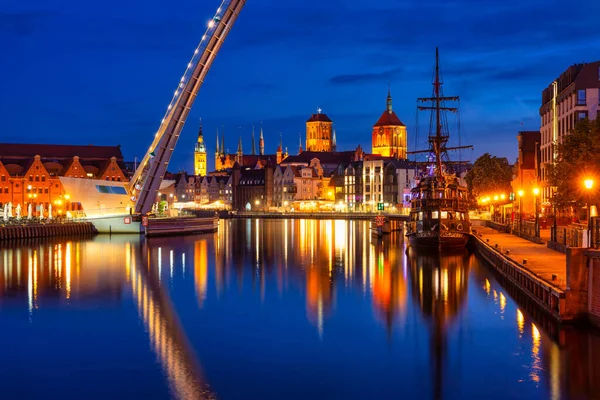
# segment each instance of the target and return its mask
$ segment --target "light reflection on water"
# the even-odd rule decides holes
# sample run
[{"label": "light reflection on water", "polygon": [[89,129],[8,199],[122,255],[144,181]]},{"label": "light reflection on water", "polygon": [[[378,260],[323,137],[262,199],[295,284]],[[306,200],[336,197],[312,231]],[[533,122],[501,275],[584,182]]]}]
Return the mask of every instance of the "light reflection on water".
[{"label": "light reflection on water", "polygon": [[[0,320],[2,324],[0,378],[5,393],[45,399],[47,390],[59,390],[64,398],[89,398],[143,396],[150,398],[376,398],[591,398],[600,391],[600,342],[597,336],[570,329],[556,330],[546,321],[533,321],[474,255],[464,252],[439,255],[405,248],[399,233],[380,241],[371,239],[366,222],[299,220],[271,221],[237,220],[221,221],[220,234],[140,240],[137,236],[100,236],[90,240],[42,240],[4,246],[0,258]],[[52,379],[53,374],[70,377],[83,367],[94,372],[74,381]],[[34,385],[19,385],[24,368]]]}]

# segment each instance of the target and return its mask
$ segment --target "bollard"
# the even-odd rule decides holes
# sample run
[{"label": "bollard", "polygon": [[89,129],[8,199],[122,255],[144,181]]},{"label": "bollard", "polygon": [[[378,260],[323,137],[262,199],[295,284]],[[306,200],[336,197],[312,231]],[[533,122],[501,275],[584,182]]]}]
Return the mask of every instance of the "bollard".
[{"label": "bollard", "polygon": [[523,262],[522,262],[525,266],[527,263],[527,259],[523,259]]},{"label": "bollard", "polygon": [[508,248],[505,252],[506,255],[509,255],[510,254],[510,250]]},{"label": "bollard", "polygon": [[554,274],[553,272],[552,277],[552,281],[555,281],[557,278],[557,274]]},{"label": "bollard", "polygon": [[486,242],[490,243],[489,242],[489,238],[486,238]]},{"label": "bollard", "polygon": [[497,250],[499,246],[496,242],[495,247]]}]

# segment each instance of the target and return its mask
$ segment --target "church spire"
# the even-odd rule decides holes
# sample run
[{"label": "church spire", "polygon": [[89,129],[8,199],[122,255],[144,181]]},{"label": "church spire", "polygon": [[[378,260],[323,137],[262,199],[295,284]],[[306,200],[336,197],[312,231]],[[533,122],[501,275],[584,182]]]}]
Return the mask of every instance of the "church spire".
[{"label": "church spire", "polygon": [[260,135],[259,142],[259,153],[261,156],[264,155],[264,140],[262,123],[261,121]]},{"label": "church spire", "polygon": [[334,125],[332,139],[331,149],[333,152],[337,151],[337,147],[336,132],[335,126]]},{"label": "church spire", "polygon": [[197,142],[199,143],[203,143],[204,142],[203,137],[202,121],[200,117],[200,123],[199,127],[198,138]]},{"label": "church spire", "polygon": [[298,154],[301,154],[303,152],[302,143],[302,135],[303,134],[299,133],[299,150]]},{"label": "church spire", "polygon": [[392,103],[391,88],[389,84],[388,83],[388,88],[387,105],[387,109],[388,113],[392,114]]},{"label": "church spire", "polygon": [[254,155],[256,154],[255,149],[255,142],[254,125],[252,128],[252,141],[251,154]]},{"label": "church spire", "polygon": [[226,148],[225,150],[224,135],[224,128],[222,125],[221,138],[221,143],[220,154],[223,155],[225,154]]},{"label": "church spire", "polygon": [[238,143],[237,156],[237,161],[241,166],[243,163],[243,155],[242,142],[242,138],[240,135]]},{"label": "church spire", "polygon": [[200,123],[198,135],[197,142],[195,150],[197,152],[201,152],[205,153],[206,151],[203,136],[202,121],[200,117]]},{"label": "church spire", "polygon": [[216,134],[216,155],[218,155],[220,154],[219,137],[219,132],[217,127]]}]

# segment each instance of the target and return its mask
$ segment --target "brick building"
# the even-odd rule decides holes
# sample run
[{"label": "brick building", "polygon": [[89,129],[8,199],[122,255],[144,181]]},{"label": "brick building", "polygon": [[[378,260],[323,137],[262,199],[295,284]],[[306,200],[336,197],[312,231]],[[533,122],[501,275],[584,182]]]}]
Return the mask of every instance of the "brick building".
[{"label": "brick building", "polygon": [[49,204],[53,204],[53,215],[80,209],[77,199],[71,198],[70,194],[66,193],[58,177],[70,177],[75,178],[127,182],[128,180],[124,173],[125,167],[120,146],[94,146],[26,144],[2,143],[0,147],[0,204],[12,203],[13,209],[20,204],[23,210],[31,203],[35,211],[38,206],[43,205],[47,213]]}]

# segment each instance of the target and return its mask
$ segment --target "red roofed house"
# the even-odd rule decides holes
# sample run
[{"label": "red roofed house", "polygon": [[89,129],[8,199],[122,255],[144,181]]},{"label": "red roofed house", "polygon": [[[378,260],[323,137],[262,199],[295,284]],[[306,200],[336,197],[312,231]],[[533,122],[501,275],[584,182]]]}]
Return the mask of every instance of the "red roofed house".
[{"label": "red roofed house", "polygon": [[392,109],[392,101],[391,92],[388,90],[387,103],[387,108],[373,127],[372,136],[372,153],[381,155],[385,157],[393,157],[397,159],[406,159],[407,143],[406,126],[398,117]]},{"label": "red roofed house", "polygon": [[14,210],[17,205],[21,205],[21,215],[26,216],[28,204],[32,204],[35,216],[39,216],[37,210],[40,205],[44,206],[46,218],[49,205],[53,204],[53,214],[57,215],[67,211],[71,211],[80,209],[77,199],[72,198],[65,191],[58,177],[87,178],[126,182],[127,178],[124,174],[123,156],[119,146],[91,146],[0,143],[0,206],[11,202]]}]

